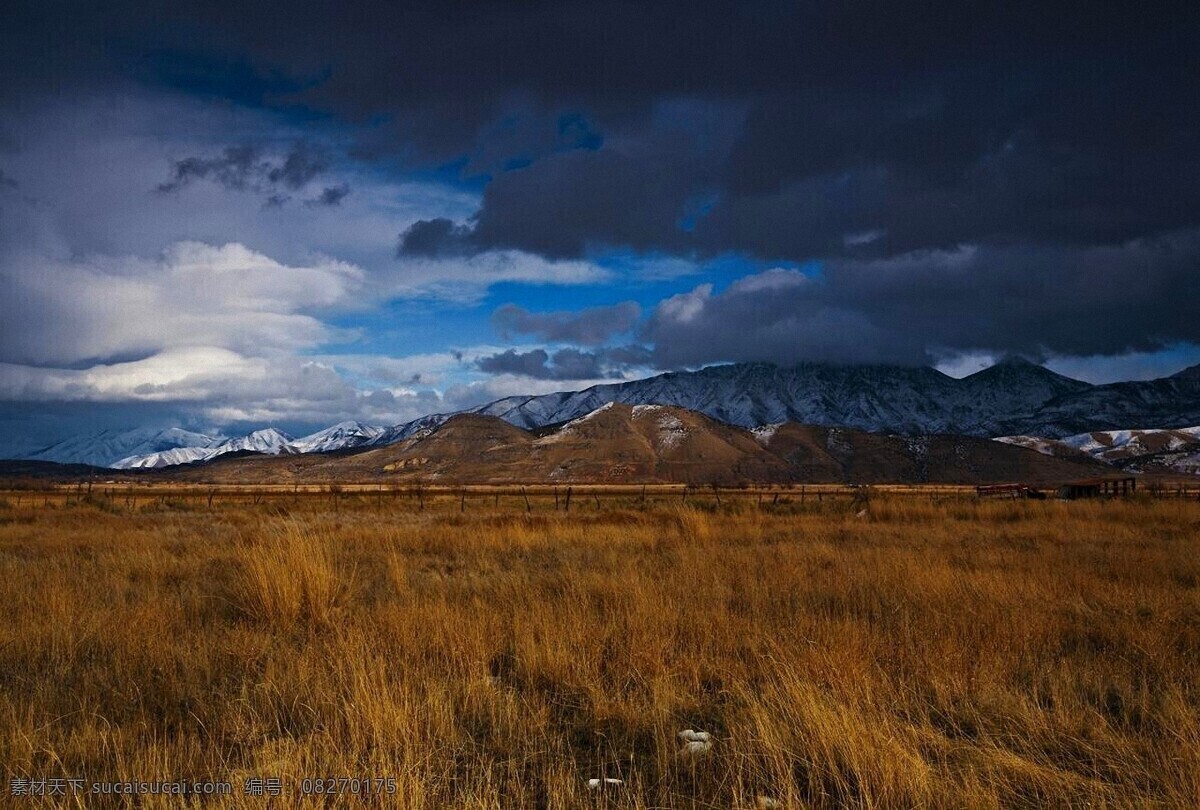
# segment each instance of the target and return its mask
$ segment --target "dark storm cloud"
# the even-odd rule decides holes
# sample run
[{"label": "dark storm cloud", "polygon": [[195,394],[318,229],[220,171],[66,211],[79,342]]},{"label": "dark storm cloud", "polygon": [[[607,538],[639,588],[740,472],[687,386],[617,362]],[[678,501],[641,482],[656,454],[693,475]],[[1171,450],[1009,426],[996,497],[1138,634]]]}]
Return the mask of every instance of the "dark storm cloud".
[{"label": "dark storm cloud", "polygon": [[305,76],[288,75],[279,70],[255,65],[245,59],[222,53],[206,53],[174,48],[160,48],[127,56],[127,64],[133,75],[144,81],[169,87],[197,96],[229,100],[251,107],[286,106],[282,100],[302,90],[313,87],[328,79],[328,70]]},{"label": "dark storm cloud", "polygon": [[[914,249],[969,243],[1108,244],[1194,225],[1200,203],[1195,48],[1196,14],[1168,4],[1149,4],[1134,12],[1108,5],[1081,13],[1066,5],[1023,3],[936,4],[918,11],[902,4],[872,3],[700,4],[684,15],[672,4],[479,4],[471,15],[406,4],[404,10],[376,9],[370,30],[331,20],[346,47],[322,52],[337,64],[326,81],[298,95],[312,103],[350,116],[393,113],[361,146],[370,154],[401,154],[433,164],[463,156],[470,175],[510,164],[522,169],[494,172],[472,231],[442,228],[438,254],[514,246],[552,256],[576,256],[595,246],[710,253],[735,250],[766,258],[896,255]],[[300,57],[306,33],[268,39],[245,29],[231,35],[264,61],[312,70],[316,63]],[[715,115],[678,131],[679,115],[655,115],[664,103],[682,98],[712,105]],[[566,148],[548,146],[559,134],[577,129],[584,133]],[[711,200],[702,216],[685,228],[696,199]],[[572,123],[571,111],[587,110],[586,126]],[[436,252],[415,237],[410,251]],[[716,132],[716,144],[694,142]]]},{"label": "dark storm cloud", "polygon": [[1200,230],[1119,245],[1082,248],[1017,246],[918,252],[895,258],[829,262],[820,277],[810,278],[796,271],[775,270],[744,278],[718,294],[708,284],[666,300],[653,312],[640,337],[654,344],[655,363],[663,369],[718,361],[759,360],[788,364],[803,360],[924,364],[937,359],[939,352],[982,350],[1037,356],[1119,355],[1132,351],[1154,351],[1176,343],[1200,343],[1200,324],[1193,303],[1200,294]]},{"label": "dark storm cloud", "polygon": [[529,167],[497,177],[485,188],[483,202],[470,240],[482,247],[520,248],[556,258],[581,256],[590,249],[613,245],[647,251],[660,248],[674,250],[686,248],[686,235],[678,226],[693,177],[668,153],[630,157],[614,150],[578,151],[551,156]]},{"label": "dark storm cloud", "polygon": [[318,196],[312,199],[306,201],[306,205],[313,206],[335,206],[340,205],[344,198],[349,195],[351,190],[348,184],[343,183],[333,186],[324,188]]},{"label": "dark storm cloud", "polygon": [[[297,116],[322,116],[345,127],[353,155],[387,170],[426,172],[482,186],[481,208],[468,224],[430,218],[412,225],[398,240],[401,256],[457,256],[510,247],[558,258],[597,253],[611,247],[694,258],[733,252],[764,260],[827,260],[826,277],[769,291],[746,286],[677,301],[695,320],[669,319],[661,307],[648,328],[664,365],[735,356],[924,359],[931,347],[1113,351],[1193,338],[1196,256],[1192,234],[1200,228],[1200,11],[1178,1],[1089,5],[1013,0],[903,4],[884,0],[796,2],[461,2],[268,4],[180,3],[155,5],[121,1],[66,13],[28,3],[13,11],[0,34],[0,70],[19,79],[0,88],[0,100],[138,82]],[[163,186],[170,190],[201,179],[282,199],[320,175],[319,159],[266,159],[233,146],[224,153],[181,160]]]},{"label": "dark storm cloud", "polygon": [[535,313],[513,304],[506,304],[498,308],[492,315],[492,325],[503,338],[510,339],[515,335],[530,335],[547,342],[562,342],[586,345],[601,345],[616,335],[627,332],[633,328],[641,317],[641,308],[636,302],[627,301],[611,306],[590,308],[575,312]]},{"label": "dark storm cloud", "polygon": [[328,168],[328,158],[308,145],[302,144],[293,148],[280,164],[272,166],[267,173],[267,180],[273,184],[279,184],[292,189],[300,189]]},{"label": "dark storm cloud", "polygon": [[457,224],[447,218],[436,218],[429,220],[420,220],[411,225],[400,235],[397,251],[397,257],[411,256],[432,257],[461,255],[475,251],[471,238],[471,229],[467,226]]},{"label": "dark storm cloud", "polygon": [[[212,157],[189,157],[173,162],[170,179],[156,186],[159,192],[168,193],[175,192],[196,181],[209,180],[227,189],[239,191],[272,192],[269,202],[281,203],[287,199],[277,189],[299,190],[328,169],[329,161],[324,154],[305,144],[297,144],[281,159],[264,155],[259,148],[249,145],[227,146],[220,154]],[[336,193],[333,188],[325,191]],[[334,204],[342,198],[337,196]]]},{"label": "dark storm cloud", "polygon": [[173,165],[170,179],[160,184],[156,189],[164,193],[176,191],[197,180],[211,179],[224,187],[235,190],[243,190],[252,183],[258,182],[269,168],[261,161],[258,149],[248,146],[233,146],[226,148],[220,156],[210,158],[190,157],[176,161]]},{"label": "dark storm cloud", "polygon": [[[1200,163],[1196,159],[1200,14],[1178,3],[1076,5],[1032,2],[931,3],[920,7],[888,2],[699,2],[682,11],[676,3],[318,3],[284,9],[269,4],[181,3],[149,10],[130,0],[112,7],[56,12],[19,8],[0,43],[10,47],[0,63],[21,71],[30,86],[95,83],[99,76],[126,77],[252,105],[317,111],[343,120],[372,123],[358,143],[359,152],[431,168],[459,159],[467,174],[492,174],[472,242],[476,249],[507,245],[551,255],[574,255],[604,243],[657,250],[742,251],[766,258],[886,254],[966,242],[1110,243],[1193,225],[1200,209]],[[655,116],[665,102],[683,99],[726,106],[714,120],[692,122],[691,138],[728,131],[734,136],[702,154],[698,146],[669,136],[670,124]],[[680,223],[696,198],[712,199],[711,211],[687,230]],[[299,165],[278,179],[306,177]],[[871,232],[880,237],[857,243],[854,235]]]},{"label": "dark storm cloud", "polygon": [[481,358],[476,362],[479,370],[493,374],[509,374],[537,379],[562,380],[581,380],[605,378],[619,378],[622,372],[633,366],[644,365],[650,361],[650,351],[640,346],[633,345],[624,347],[586,351],[573,348],[560,349],[551,354],[541,348],[521,353],[514,349]]},{"label": "dark storm cloud", "polygon": [[553,378],[551,371],[548,367],[549,355],[545,350],[539,349],[526,352],[518,352],[514,349],[510,349],[504,352],[480,358],[477,362],[478,368],[485,372],[495,374],[512,374],[540,378]]}]

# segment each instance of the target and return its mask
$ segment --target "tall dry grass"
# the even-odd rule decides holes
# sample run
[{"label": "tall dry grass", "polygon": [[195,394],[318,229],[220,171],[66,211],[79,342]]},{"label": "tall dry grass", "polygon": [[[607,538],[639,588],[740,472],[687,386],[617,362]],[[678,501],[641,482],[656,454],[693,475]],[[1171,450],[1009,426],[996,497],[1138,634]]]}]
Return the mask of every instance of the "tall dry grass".
[{"label": "tall dry grass", "polygon": [[311,629],[333,626],[355,585],[354,565],[340,565],[329,540],[298,520],[283,520],[249,536],[243,545],[235,582],[231,590],[232,601],[252,620],[278,631],[288,631],[300,623]]},{"label": "tall dry grass", "polygon": [[[1200,510],[1194,503],[985,503],[876,496],[861,519],[843,503],[774,510],[737,502],[718,509],[674,505],[572,513],[459,510],[450,500],[417,513],[400,504],[345,500],[336,513],[309,506],[157,510],[4,508],[0,522],[0,803],[13,777],[70,776],[94,780],[229,779],[236,793],[204,807],[263,806],[238,794],[246,777],[279,777],[291,786],[277,806],[298,806],[301,779],[317,776],[393,777],[398,793],[366,798],[367,806],[429,808],[588,807],[823,807],[1196,806],[1200,801]],[[712,733],[711,751],[682,756],[676,734],[687,727]],[[85,797],[76,806],[179,806],[177,801]],[[588,789],[589,778],[620,778],[620,787]],[[330,806],[358,806],[346,795]]]}]

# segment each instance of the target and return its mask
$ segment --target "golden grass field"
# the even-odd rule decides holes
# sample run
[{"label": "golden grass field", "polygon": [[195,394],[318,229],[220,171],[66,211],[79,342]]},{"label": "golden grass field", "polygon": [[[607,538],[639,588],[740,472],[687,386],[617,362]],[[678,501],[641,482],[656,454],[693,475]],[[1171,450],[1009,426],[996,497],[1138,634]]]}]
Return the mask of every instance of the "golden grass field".
[{"label": "golden grass field", "polygon": [[[1200,505],[1190,501],[992,502],[876,494],[863,517],[847,499],[759,506],[751,500],[580,503],[571,513],[482,500],[463,513],[460,498],[439,495],[420,511],[408,499],[378,500],[364,493],[337,500],[276,497],[256,504],[92,499],[55,505],[0,499],[0,798],[5,807],[38,806],[38,801],[9,795],[13,780],[76,777],[87,781],[226,779],[234,794],[191,804],[207,807],[264,807],[267,799],[242,795],[246,778],[280,778],[284,794],[269,806],[448,808],[627,807],[1195,807],[1200,804]],[[313,777],[393,778],[396,794],[302,796],[302,780]],[[180,807],[186,800],[75,795],[40,806]],[[684,755],[676,734],[686,728],[712,733],[710,750]],[[589,790],[589,778],[623,779],[621,786]]]}]

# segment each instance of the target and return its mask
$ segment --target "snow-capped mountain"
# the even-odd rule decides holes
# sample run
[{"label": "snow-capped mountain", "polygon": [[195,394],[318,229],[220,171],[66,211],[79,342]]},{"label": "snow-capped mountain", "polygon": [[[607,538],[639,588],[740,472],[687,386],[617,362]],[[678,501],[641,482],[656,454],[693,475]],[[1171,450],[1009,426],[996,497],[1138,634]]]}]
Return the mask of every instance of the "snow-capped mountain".
[{"label": "snow-capped mountain", "polygon": [[[467,411],[500,418],[526,430],[569,422],[610,403],[674,406],[696,411],[722,422],[746,428],[789,422],[915,436],[942,434],[1039,437],[1038,442],[1094,431],[1118,430],[1131,423],[1159,429],[1200,425],[1200,365],[1159,380],[1093,385],[1060,375],[1028,361],[1012,359],[959,380],[933,369],[890,366],[843,366],[804,362],[788,369],[761,363],[730,364],[688,372],[672,372],[641,380],[595,386],[581,391],[503,398]],[[205,460],[239,450],[272,453],[325,452],[390,444],[437,428],[455,414],[434,414],[388,428],[347,421],[296,440],[272,429],[222,441],[203,436],[127,453],[90,453],[96,441],[54,445],[33,458],[132,467],[154,467]]]},{"label": "snow-capped mountain", "polygon": [[[1033,404],[1039,405],[1086,391],[1092,388],[1090,384],[1061,375],[1024,359],[1012,357],[958,381],[955,387],[965,392],[972,403],[972,407],[980,412],[996,415],[1000,422],[1007,416],[1019,416],[1027,412]],[[980,426],[986,432],[987,428]]]},{"label": "snow-capped mountain", "polygon": [[669,373],[642,380],[593,387],[582,391],[500,399],[474,410],[525,428],[570,421],[608,402],[671,405],[695,410],[726,423],[748,428],[783,422],[856,428],[869,431],[913,435],[944,433],[988,437],[1007,433],[1059,437],[1090,430],[1116,429],[1132,423],[1166,428],[1200,424],[1200,366],[1157,380],[1096,385],[1074,380],[1027,361],[1014,358],[959,380],[932,369],[889,366],[842,366],[806,363],[787,369],[767,364],[739,364],[711,367],[692,372]]},{"label": "snow-capped mountain", "polygon": [[289,451],[290,443],[294,440],[290,436],[274,428],[258,430],[244,436],[228,439],[219,443],[205,446],[183,447],[145,454],[129,456],[107,465],[119,469],[150,469],[208,460],[231,452],[248,451],[274,455]]},{"label": "snow-capped mountain", "polygon": [[119,460],[108,466],[118,469],[154,469],[207,460],[222,453],[215,447],[183,447],[157,452],[131,456]]},{"label": "snow-capped mountain", "polygon": [[1089,432],[1057,439],[1023,435],[998,437],[996,441],[1034,449],[1044,454],[1062,458],[1073,458],[1084,456],[1133,472],[1161,472],[1191,474],[1200,474],[1200,426],[1180,429],[1140,429]]},{"label": "snow-capped mountain", "polygon": [[327,452],[374,444],[379,439],[389,433],[386,427],[369,425],[356,421],[345,421],[325,429],[290,442],[289,447],[290,451],[299,453],[318,452]]},{"label": "snow-capped mountain", "polygon": [[427,434],[446,422],[456,414],[452,413],[440,413],[424,416],[406,423],[399,424],[389,428],[372,443],[376,446],[386,445],[405,439]]},{"label": "snow-capped mountain", "polygon": [[1054,437],[1070,436],[1093,431],[1123,430],[1130,425],[1139,425],[1145,428],[1181,428],[1200,424],[1200,364],[1183,370],[1172,376],[1146,381],[1122,382],[1088,387],[1074,394],[1053,398],[1024,419],[1010,419],[1005,430],[997,431],[992,435],[1017,433]]},{"label": "snow-capped mountain", "polygon": [[285,451],[294,438],[272,427],[254,431],[244,436],[228,440],[220,445],[227,452],[247,451],[270,454],[278,454]]},{"label": "snow-capped mountain", "polygon": [[566,421],[582,416],[609,402],[670,405],[697,411],[726,423],[746,427],[788,421],[810,424],[835,424],[876,430],[885,425],[895,432],[925,432],[950,429],[954,422],[954,379],[931,368],[909,368],[878,366],[841,366],[807,363],[790,368],[756,363],[710,367],[694,372],[673,372],[638,381],[595,386],[584,391],[502,399],[474,410],[526,428]]},{"label": "snow-capped mountain", "polygon": [[27,459],[65,463],[80,463],[100,467],[107,467],[127,457],[168,451],[178,448],[198,448],[209,447],[219,443],[222,439],[177,428],[171,428],[163,430],[141,428],[127,431],[104,430],[98,433],[71,437],[28,455]]}]

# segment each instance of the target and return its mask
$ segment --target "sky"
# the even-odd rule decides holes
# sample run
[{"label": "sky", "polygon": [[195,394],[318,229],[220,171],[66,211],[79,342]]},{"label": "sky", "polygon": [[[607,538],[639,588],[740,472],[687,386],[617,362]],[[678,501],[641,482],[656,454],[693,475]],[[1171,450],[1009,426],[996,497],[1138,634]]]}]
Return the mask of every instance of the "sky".
[{"label": "sky", "polygon": [[931,364],[959,376],[1016,353],[1092,383],[1163,376],[1200,362],[1200,15],[1183,3],[1089,4],[1045,2],[530,2],[70,3],[10,2],[0,32],[0,456],[26,452],[68,435],[100,429],[177,426],[226,435],[272,424],[297,434],[349,418],[389,425],[506,396],[564,390],[722,362]]}]

